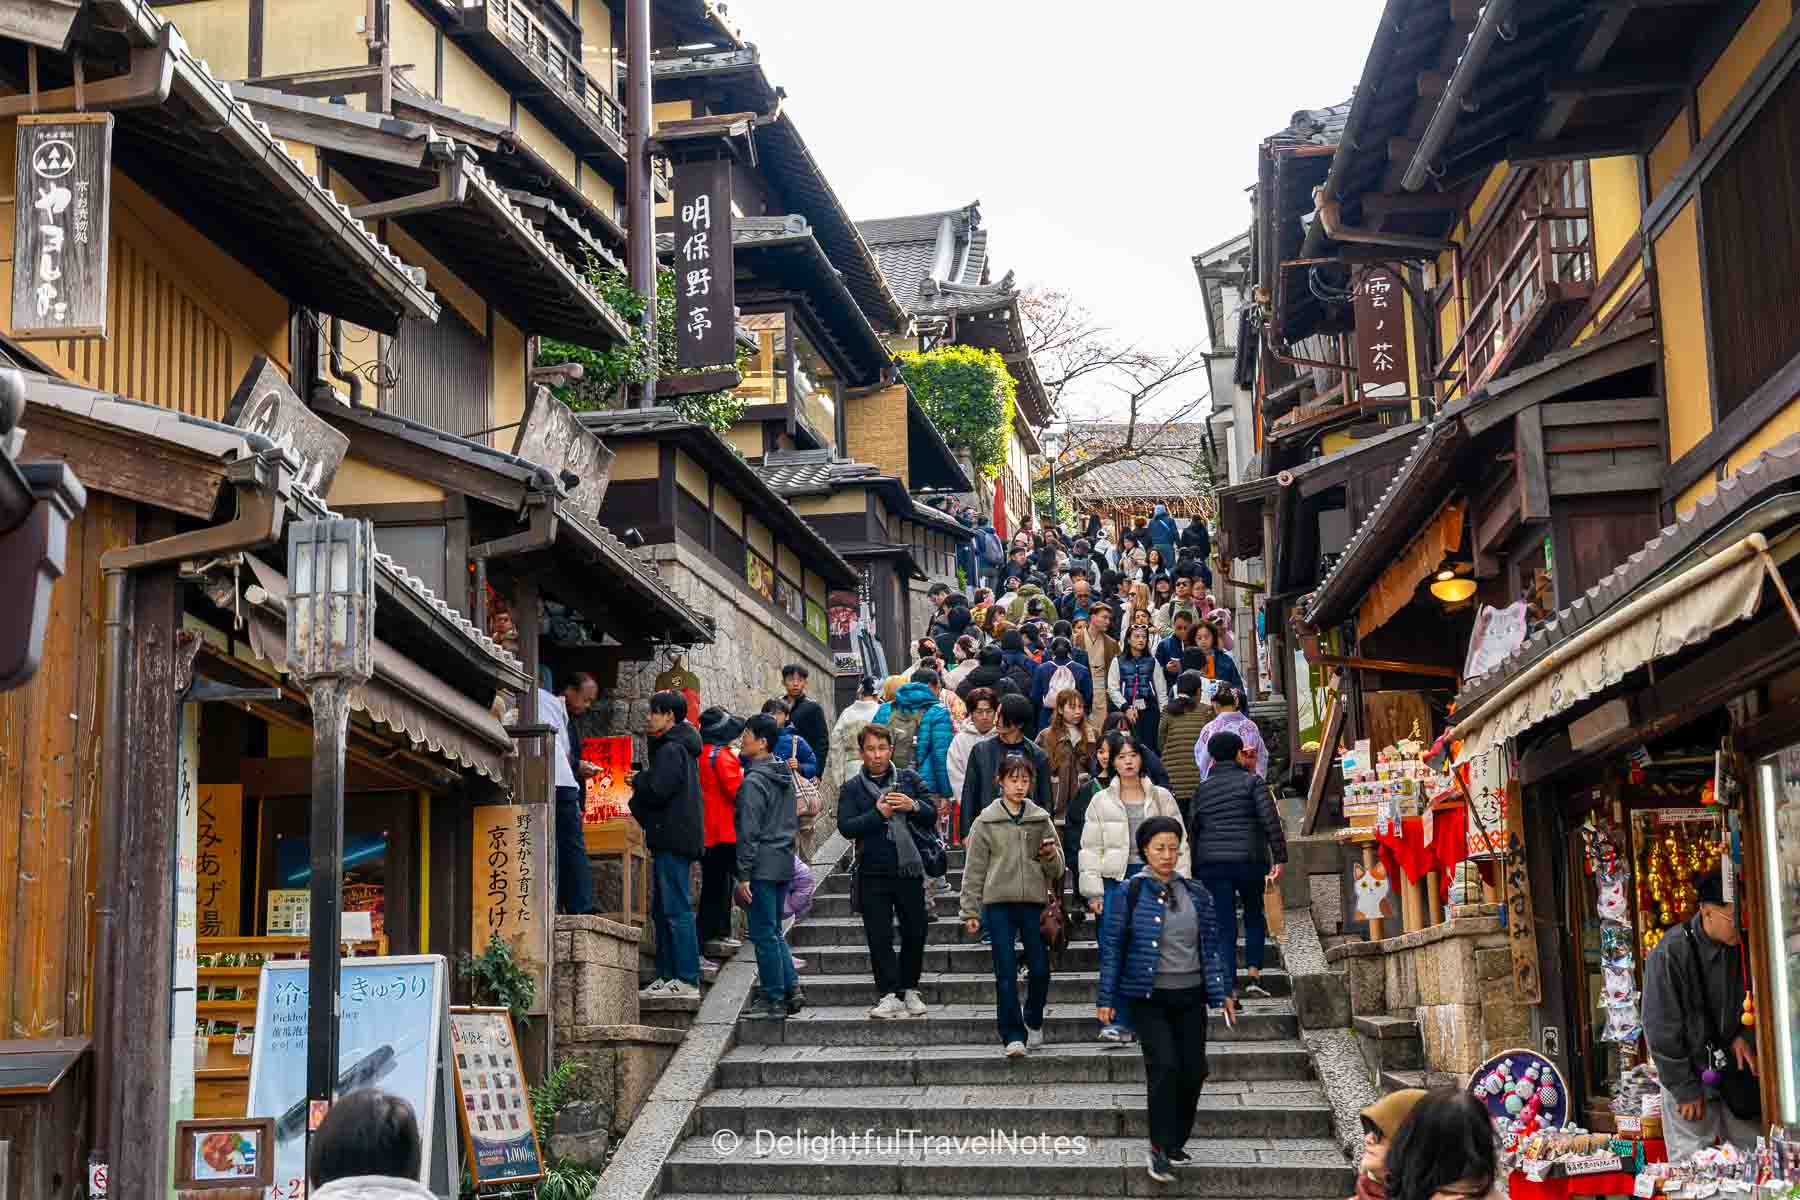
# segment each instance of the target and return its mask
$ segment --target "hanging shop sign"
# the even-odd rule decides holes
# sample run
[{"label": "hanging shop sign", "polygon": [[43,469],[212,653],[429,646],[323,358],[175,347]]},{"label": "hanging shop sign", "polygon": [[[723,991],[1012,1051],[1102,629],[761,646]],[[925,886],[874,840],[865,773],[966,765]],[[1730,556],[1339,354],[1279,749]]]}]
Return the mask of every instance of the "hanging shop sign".
[{"label": "hanging shop sign", "polygon": [[[457,1177],[450,1077],[454,1076],[447,1025],[448,972],[442,955],[350,958],[341,964],[340,988],[338,1096],[359,1088],[378,1087],[409,1102],[416,1116],[426,1153],[422,1156],[419,1180],[438,1195],[453,1195]],[[274,1118],[275,1194],[285,1198],[305,1196],[305,1137],[310,1119],[306,1088],[310,965],[303,959],[264,963],[259,982],[248,1103],[249,1116]]]},{"label": "hanging shop sign", "polygon": [[1505,802],[1508,779],[1506,746],[1501,744],[1489,747],[1454,769],[1464,776],[1470,818],[1466,824],[1467,853],[1470,858],[1496,858],[1505,851],[1507,816]]},{"label": "hanging shop sign", "polygon": [[251,363],[232,398],[224,423],[269,439],[296,465],[296,481],[317,496],[325,496],[348,450],[348,437],[317,416],[293,390],[283,372],[265,355],[258,355]]},{"label": "hanging shop sign", "polygon": [[19,339],[99,339],[107,336],[110,163],[114,118],[111,113],[67,113],[51,115],[23,115],[16,118],[15,205],[11,307],[12,335]]},{"label": "hanging shop sign", "polygon": [[1367,391],[1397,384],[1404,388],[1409,384],[1410,366],[1404,315],[1404,288],[1398,277],[1387,268],[1374,268],[1363,273],[1354,295],[1355,338],[1357,345],[1358,390]]},{"label": "hanging shop sign", "polygon": [[240,912],[242,888],[242,845],[243,790],[241,785],[202,784],[197,788],[198,802],[195,868],[197,879],[197,937],[234,937],[240,934]]},{"label": "hanging shop sign", "polygon": [[731,163],[723,159],[680,163],[674,171],[674,293],[676,300],[677,366],[684,370],[727,365],[735,362],[735,294]]},{"label": "hanging shop sign", "polygon": [[449,1017],[451,1045],[456,1065],[455,1080],[467,1161],[475,1186],[527,1183],[543,1176],[541,1151],[511,1018],[507,1008],[452,1008]]},{"label": "hanging shop sign", "polygon": [[535,388],[515,438],[513,455],[552,470],[564,482],[569,505],[579,515],[597,523],[598,514],[608,486],[615,455],[600,439],[582,425],[574,412],[546,388]]},{"label": "hanging shop sign", "polygon": [[1527,632],[1527,605],[1522,601],[1504,608],[1482,605],[1478,613],[1473,628],[1462,676],[1471,680],[1485,675],[1499,666],[1504,659],[1522,646]]}]

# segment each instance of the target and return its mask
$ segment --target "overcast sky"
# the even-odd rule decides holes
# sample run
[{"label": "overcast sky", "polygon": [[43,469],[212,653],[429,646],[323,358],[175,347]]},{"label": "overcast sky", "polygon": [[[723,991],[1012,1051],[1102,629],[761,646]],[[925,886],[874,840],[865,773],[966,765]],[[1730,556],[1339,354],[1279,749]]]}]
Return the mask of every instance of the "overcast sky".
[{"label": "overcast sky", "polygon": [[1320,107],[1349,97],[1371,43],[1381,0],[1112,0],[1105,4],[1022,0],[730,0],[730,17],[763,52],[765,69],[840,197],[857,220],[939,210],[979,200],[991,237],[994,275],[1014,269],[1020,282],[1069,290],[1122,334],[1152,347],[1175,348],[1205,339],[1204,317],[1190,256],[1247,228],[1257,143],[1286,124],[1296,109]]}]

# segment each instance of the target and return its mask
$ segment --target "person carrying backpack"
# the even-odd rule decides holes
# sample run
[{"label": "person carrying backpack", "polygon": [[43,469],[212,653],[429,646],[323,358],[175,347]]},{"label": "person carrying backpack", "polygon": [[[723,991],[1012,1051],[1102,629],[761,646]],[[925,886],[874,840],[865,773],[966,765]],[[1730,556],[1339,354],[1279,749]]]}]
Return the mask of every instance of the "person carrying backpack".
[{"label": "person carrying backpack", "polygon": [[1030,697],[1034,686],[1037,663],[1032,660],[1027,650],[1023,634],[1018,629],[1010,628],[1001,636],[1002,651],[1001,660],[1002,676],[1010,680],[1022,696]]},{"label": "person carrying backpack", "polygon": [[710,707],[701,714],[700,731],[703,744],[698,767],[703,805],[704,852],[702,858],[702,885],[697,917],[700,944],[720,940],[732,951],[742,943],[731,937],[731,911],[736,852],[735,808],[744,773],[741,761],[730,745],[744,731],[744,722],[720,707]]},{"label": "person carrying backpack", "polygon": [[1035,670],[1030,696],[1038,713],[1038,731],[1051,725],[1057,697],[1065,690],[1072,688],[1080,693],[1085,711],[1091,710],[1093,699],[1093,683],[1091,673],[1087,667],[1073,659],[1073,645],[1067,637],[1056,637],[1051,642],[1049,659]]},{"label": "person carrying backpack", "polygon": [[[954,716],[940,700],[939,677],[935,671],[922,669],[913,673],[912,680],[897,691],[894,701],[878,710],[873,722],[889,729],[893,749],[891,760],[895,768],[916,770],[935,809],[947,807],[951,793],[948,768],[948,754],[956,733]],[[928,872],[926,887],[929,895],[935,896],[943,882],[942,872],[933,875]]]},{"label": "person carrying backpack", "polygon": [[[1194,792],[1186,814],[1192,852],[1191,875],[1205,883],[1213,895],[1216,908],[1229,919],[1235,903],[1241,901],[1246,965],[1249,978],[1243,993],[1246,998],[1263,999],[1271,994],[1257,982],[1263,962],[1267,929],[1263,904],[1265,881],[1278,882],[1288,855],[1281,819],[1265,782],[1240,762],[1244,744],[1235,732],[1219,731],[1210,736],[1207,749],[1214,763],[1206,778]],[[1235,921],[1231,941],[1235,948]]]}]

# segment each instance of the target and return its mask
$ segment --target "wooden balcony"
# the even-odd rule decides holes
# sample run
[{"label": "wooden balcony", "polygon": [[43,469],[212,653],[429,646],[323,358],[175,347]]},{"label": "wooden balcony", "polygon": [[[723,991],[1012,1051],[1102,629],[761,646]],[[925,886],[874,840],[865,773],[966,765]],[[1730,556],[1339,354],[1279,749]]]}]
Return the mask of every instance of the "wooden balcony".
[{"label": "wooden balcony", "polygon": [[1541,173],[1521,190],[1512,211],[1460,260],[1457,291],[1471,290],[1460,334],[1448,347],[1435,372],[1445,400],[1474,392],[1490,379],[1518,364],[1528,351],[1540,354],[1552,350],[1565,322],[1590,298],[1597,272],[1585,174],[1568,170]]},{"label": "wooden balcony", "polygon": [[578,54],[572,53],[562,35],[547,26],[530,0],[466,0],[461,8],[446,5],[461,21],[456,38],[514,92],[521,102],[583,157],[596,159],[613,174],[622,173],[626,157],[626,128],[622,107],[581,64]]}]

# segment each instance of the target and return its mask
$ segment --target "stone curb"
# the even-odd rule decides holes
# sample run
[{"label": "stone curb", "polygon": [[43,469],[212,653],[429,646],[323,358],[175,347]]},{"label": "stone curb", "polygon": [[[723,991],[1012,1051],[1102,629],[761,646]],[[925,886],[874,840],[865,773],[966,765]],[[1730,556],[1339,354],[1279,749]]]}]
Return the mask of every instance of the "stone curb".
[{"label": "stone curb", "polygon": [[[590,1200],[652,1200],[660,1194],[663,1164],[673,1154],[696,1121],[699,1101],[709,1090],[721,1059],[736,1042],[737,1022],[756,979],[754,949],[747,941],[730,962],[721,965],[717,978],[706,993],[697,1016],[590,1194]],[[835,830],[816,849],[810,863],[822,876],[834,869],[850,848],[850,842]]]},{"label": "stone curb", "polygon": [[1301,1039],[1312,1057],[1315,1073],[1331,1107],[1334,1131],[1341,1148],[1354,1159],[1360,1155],[1362,1139],[1360,1110],[1378,1099],[1351,1029],[1348,987],[1342,975],[1330,969],[1330,960],[1309,907],[1289,916],[1280,940],[1285,964],[1293,985],[1295,1012],[1301,1023]]}]

